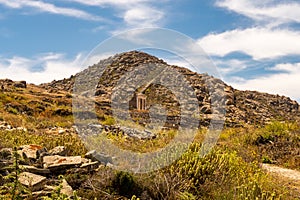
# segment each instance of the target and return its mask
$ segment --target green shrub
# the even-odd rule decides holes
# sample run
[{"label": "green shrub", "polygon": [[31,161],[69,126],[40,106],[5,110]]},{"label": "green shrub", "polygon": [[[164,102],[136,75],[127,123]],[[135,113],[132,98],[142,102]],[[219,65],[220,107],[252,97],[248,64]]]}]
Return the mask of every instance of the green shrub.
[{"label": "green shrub", "polygon": [[9,106],[6,110],[8,112],[12,114],[18,115],[16,114],[18,114],[18,110],[15,108]]},{"label": "green shrub", "polygon": [[133,189],[135,184],[133,176],[127,172],[119,171],[117,171],[114,178],[112,182],[112,186],[118,194],[122,195],[126,195],[125,196],[130,193]]},{"label": "green shrub", "polygon": [[271,164],[274,162],[267,156],[262,156],[262,163]]},{"label": "green shrub", "polygon": [[237,152],[222,148],[217,148],[205,156],[200,158],[199,154],[201,145],[196,143],[192,145],[190,149],[177,161],[170,166],[158,171],[154,172],[147,178],[140,182],[147,188],[152,198],[157,199],[227,199],[238,199],[243,200],[249,197],[252,197],[249,199],[264,198],[265,196],[268,198],[272,197],[281,198],[279,194],[284,193],[280,188],[275,186],[267,175],[262,172],[256,162],[250,163],[245,162],[242,158],[238,156]]},{"label": "green shrub", "polygon": [[110,116],[105,116],[105,120],[101,122],[103,125],[114,125],[116,123],[114,118]]}]

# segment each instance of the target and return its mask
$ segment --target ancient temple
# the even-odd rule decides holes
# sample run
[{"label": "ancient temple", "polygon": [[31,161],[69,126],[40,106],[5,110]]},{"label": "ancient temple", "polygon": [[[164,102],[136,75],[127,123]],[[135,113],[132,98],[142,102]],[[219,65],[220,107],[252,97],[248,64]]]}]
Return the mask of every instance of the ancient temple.
[{"label": "ancient temple", "polygon": [[146,110],[146,96],[144,94],[140,93],[139,92],[136,96],[136,106],[137,110]]}]

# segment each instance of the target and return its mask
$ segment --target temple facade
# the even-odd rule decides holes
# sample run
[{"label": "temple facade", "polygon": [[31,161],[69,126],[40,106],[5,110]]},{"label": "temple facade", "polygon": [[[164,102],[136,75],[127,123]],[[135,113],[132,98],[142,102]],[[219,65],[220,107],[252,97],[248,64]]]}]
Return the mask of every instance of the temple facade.
[{"label": "temple facade", "polygon": [[141,111],[146,110],[146,96],[144,94],[140,93],[139,92],[136,96],[136,109]]}]

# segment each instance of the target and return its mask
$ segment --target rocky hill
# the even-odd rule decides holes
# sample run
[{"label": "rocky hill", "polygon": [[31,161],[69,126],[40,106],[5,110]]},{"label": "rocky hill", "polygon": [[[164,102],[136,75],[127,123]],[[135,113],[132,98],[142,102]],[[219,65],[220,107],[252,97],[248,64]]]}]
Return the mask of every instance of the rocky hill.
[{"label": "rocky hill", "polygon": [[[224,98],[220,99],[221,104],[225,104],[226,114],[226,126],[240,126],[246,123],[251,124],[263,124],[275,120],[287,120],[296,121],[300,118],[299,104],[288,97],[252,91],[240,91],[233,88],[222,81],[206,74],[198,74],[188,69],[168,64],[160,59],[145,53],[136,51],[121,53],[103,60],[78,74],[74,75],[69,78],[39,85],[28,84],[24,81],[15,82],[10,80],[0,80],[1,91],[0,100],[2,106],[0,110],[3,120],[10,121],[13,127],[24,126],[24,121],[33,123],[32,127],[38,127],[47,128],[47,121],[55,119],[57,124],[62,123],[72,125],[72,111],[71,107],[72,99],[72,90],[74,85],[75,79],[85,73],[96,74],[97,70],[102,67],[107,67],[100,79],[95,91],[96,109],[99,118],[104,120],[104,116],[111,115],[112,92],[122,78],[126,77],[126,73],[130,73],[144,64],[153,64],[160,65],[171,68],[182,74],[195,93],[199,105],[200,113],[201,125],[207,125],[215,112],[212,107],[211,96],[210,92],[214,95],[220,93]],[[134,103],[135,99],[132,97],[129,108],[133,119],[139,119],[142,124],[148,123],[149,115],[148,109],[153,105],[161,104],[167,112],[167,126],[177,127],[180,115],[179,101],[174,97],[174,93],[162,85],[153,83],[135,89],[137,93],[141,91],[147,99],[145,110],[141,112],[136,110]],[[207,83],[210,83],[211,89],[208,88]],[[133,89],[128,87],[128,93]],[[22,119],[25,115],[26,120]]]},{"label": "rocky hill", "polygon": [[[88,72],[95,71],[101,67],[106,67],[99,83],[95,94],[98,108],[106,114],[110,114],[111,97],[113,90],[125,73],[128,73],[144,64],[156,63],[158,65],[164,65],[172,68],[176,70],[186,78],[194,90],[198,100],[202,119],[202,125],[206,125],[212,117],[211,96],[207,84],[209,81],[213,87],[213,92],[219,89],[224,91],[226,110],[226,126],[238,126],[246,123],[255,124],[263,124],[273,120],[298,120],[300,115],[299,108],[299,104],[288,97],[252,91],[241,91],[233,88],[222,81],[206,74],[198,74],[188,69],[176,66],[171,66],[162,60],[143,52],[133,51],[115,55],[99,62],[80,73],[69,78],[40,85],[40,87],[51,93],[55,93],[59,91],[66,91],[71,93],[76,78],[81,75]],[[171,94],[167,89],[162,87],[157,84],[150,84],[144,92],[147,98],[147,108],[156,103],[164,104],[167,109],[173,106],[173,110],[170,116],[170,120],[176,116],[176,103],[169,100],[174,99]]]}]

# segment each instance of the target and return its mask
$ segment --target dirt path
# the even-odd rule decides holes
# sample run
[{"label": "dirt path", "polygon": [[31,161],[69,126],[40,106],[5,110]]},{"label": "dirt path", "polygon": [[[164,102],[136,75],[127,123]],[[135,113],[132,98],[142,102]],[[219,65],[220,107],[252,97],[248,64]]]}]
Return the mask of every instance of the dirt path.
[{"label": "dirt path", "polygon": [[300,171],[288,169],[269,164],[262,164],[262,169],[263,169],[271,173],[277,174],[285,178],[296,181],[300,181]]},{"label": "dirt path", "polygon": [[262,169],[266,171],[272,175],[274,175],[279,178],[283,179],[283,184],[285,185],[292,190],[293,190],[299,199],[300,199],[300,171],[289,169],[273,165],[269,164],[261,164]]}]

